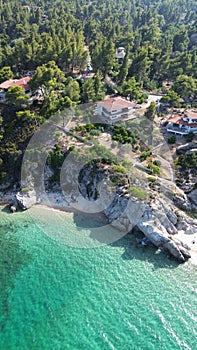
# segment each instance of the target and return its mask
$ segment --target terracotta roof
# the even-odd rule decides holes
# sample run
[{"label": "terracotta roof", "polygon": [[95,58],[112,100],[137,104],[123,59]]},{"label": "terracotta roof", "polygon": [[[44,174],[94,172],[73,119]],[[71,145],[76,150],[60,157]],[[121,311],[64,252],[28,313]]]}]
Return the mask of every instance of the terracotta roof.
[{"label": "terracotta roof", "polygon": [[20,86],[24,88],[26,92],[28,89],[29,91],[29,87],[28,83],[31,78],[32,77],[26,76],[28,77],[24,77],[20,79],[12,80],[11,79],[3,82],[4,83],[0,84],[0,88],[2,89],[6,89],[6,90],[13,86]]},{"label": "terracotta roof", "polygon": [[98,105],[100,105],[106,109],[106,110],[110,112],[123,109],[126,108],[131,108],[137,105],[136,104],[136,103],[128,101],[119,97],[115,98],[111,98],[101,101],[98,102]]},{"label": "terracotta roof", "polygon": [[169,122],[175,123],[176,124],[180,124],[184,126],[187,126],[195,128],[197,127],[197,122],[195,123],[190,123],[186,121],[185,122],[182,118],[186,117],[184,116],[172,115],[166,120]]},{"label": "terracotta roof", "polygon": [[185,112],[185,116],[186,114],[189,118],[193,119],[197,119],[197,111],[191,110],[189,110]]}]

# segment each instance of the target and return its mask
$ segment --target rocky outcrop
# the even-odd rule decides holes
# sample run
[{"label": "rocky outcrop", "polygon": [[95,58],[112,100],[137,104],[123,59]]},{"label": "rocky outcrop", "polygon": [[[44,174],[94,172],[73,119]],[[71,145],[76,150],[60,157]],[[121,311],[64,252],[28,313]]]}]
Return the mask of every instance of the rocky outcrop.
[{"label": "rocky outcrop", "polygon": [[[190,252],[189,253],[190,248],[184,243],[177,239],[173,235],[169,234],[169,226],[165,224],[165,220],[161,221],[156,212],[149,207],[145,210],[144,214],[137,224],[138,227],[151,242],[157,247],[164,250],[179,261],[183,262],[191,257]],[[174,230],[178,233],[177,229]]]},{"label": "rocky outcrop", "polygon": [[[184,217],[181,212],[171,206],[167,205],[165,200],[161,198],[160,199],[156,198],[152,199],[148,204],[143,206],[141,203],[124,198],[114,199],[110,206],[109,206],[105,212],[112,226],[119,230],[126,232],[130,232],[135,225],[153,245],[167,252],[171,256],[181,262],[183,262],[191,257],[190,252],[190,247],[185,244],[177,238],[178,230],[184,230],[186,234],[191,234],[197,232],[197,223],[185,215]],[[138,204],[139,208],[136,208]],[[137,217],[138,219],[136,224]]]},{"label": "rocky outcrop", "polygon": [[175,205],[180,209],[186,211],[190,211],[192,208],[192,206],[189,200],[188,201],[186,197],[182,197],[177,195],[175,195],[173,199]]},{"label": "rocky outcrop", "polygon": [[176,226],[178,231],[184,231],[185,234],[193,234],[197,233],[197,224],[196,220],[194,220],[186,215],[182,212],[178,212],[177,215],[178,219],[177,224]]},{"label": "rocky outcrop", "polygon": [[107,216],[109,223],[114,223],[112,222],[116,220],[120,218],[122,214],[126,208],[128,203],[128,198],[124,196],[119,195],[118,197],[118,195],[114,197],[111,203],[104,211],[106,216]]},{"label": "rocky outcrop", "polygon": [[[197,192],[196,187],[197,179],[197,175],[196,171],[195,166],[191,167],[191,169],[184,166],[183,167],[176,169],[176,183],[179,187],[187,196],[185,195],[183,199],[181,196],[175,196],[174,198],[174,202],[176,206],[182,210],[186,211],[190,211],[193,210],[197,212]],[[197,153],[197,142],[194,141],[180,146],[176,149],[176,153],[179,155],[183,155],[186,157],[190,155],[192,153]]]},{"label": "rocky outcrop", "polygon": [[[133,196],[132,192],[124,191],[127,187],[126,183],[117,185],[111,193],[109,189],[108,177],[110,179],[111,172],[109,168],[102,168],[102,171],[97,171],[101,164],[92,163],[90,167],[84,168],[80,175],[80,193],[87,199],[92,200],[96,199],[97,204],[103,208],[109,223],[118,230],[126,233],[137,227],[145,236],[145,241],[151,242],[156,247],[163,250],[182,263],[190,257],[189,247],[178,239],[177,235],[180,230],[184,230],[186,234],[194,233],[197,229],[197,224],[177,209],[180,208],[183,210],[191,210],[191,204],[187,199],[187,195],[179,196],[175,196],[174,200],[174,204],[169,205],[164,195],[159,197],[157,192],[150,193],[148,201],[142,200],[137,196]],[[141,189],[140,182],[137,187]],[[142,238],[143,245],[145,243]]]},{"label": "rocky outcrop", "polygon": [[[126,233],[131,231],[135,227],[144,234],[145,240],[142,239],[143,244],[150,242],[158,248],[163,250],[176,259],[181,262],[186,261],[190,256],[189,247],[177,238],[177,234],[180,230],[188,234],[192,234],[197,232],[197,223],[182,212],[176,208],[178,207],[185,210],[191,210],[191,203],[188,202],[186,196],[175,196],[174,202],[178,206],[176,207],[163,196],[156,191],[150,191],[147,201],[143,198],[143,181],[139,182],[139,177],[134,176],[136,188],[140,190],[128,192],[130,181],[124,174],[118,178],[118,183],[116,177],[113,177],[114,173],[108,165],[103,165],[97,161],[83,168],[76,180],[79,185],[79,190],[82,195],[93,203],[93,201],[98,205],[99,209],[104,211],[109,223],[114,227],[119,230]],[[21,191],[14,196],[10,210],[13,212],[20,208],[26,210],[36,203],[36,194],[32,191],[23,192]],[[191,199],[195,201],[196,191]],[[112,181],[109,180],[115,180],[115,185],[111,186]]]},{"label": "rocky outcrop", "polygon": [[189,193],[188,196],[188,197],[193,204],[197,207],[197,189],[195,189]]},{"label": "rocky outcrop", "polygon": [[26,192],[19,192],[15,195],[14,195],[12,199],[12,203],[10,206],[10,211],[13,212],[17,211],[19,209],[26,210],[33,206],[37,201],[35,192],[33,191],[30,191]]}]

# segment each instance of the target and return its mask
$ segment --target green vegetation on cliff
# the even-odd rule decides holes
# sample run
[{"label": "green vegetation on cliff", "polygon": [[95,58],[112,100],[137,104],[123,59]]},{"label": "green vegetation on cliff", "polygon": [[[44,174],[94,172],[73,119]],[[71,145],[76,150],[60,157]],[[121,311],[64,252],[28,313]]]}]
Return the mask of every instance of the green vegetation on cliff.
[{"label": "green vegetation on cliff", "polygon": [[[195,105],[197,97],[197,61],[196,57],[197,45],[196,25],[197,21],[197,4],[191,0],[153,0],[130,1],[122,0],[97,1],[73,0],[66,1],[60,0],[49,1],[39,0],[28,1],[16,0],[0,0],[0,83],[7,79],[18,78],[31,74],[30,88],[37,98],[29,99],[22,89],[16,87],[9,89],[6,95],[6,104],[0,102],[0,181],[4,183],[6,179],[14,183],[19,180],[22,157],[29,139],[39,125],[55,113],[81,103],[93,102],[103,98],[104,94],[110,86],[126,97],[141,102],[146,98],[144,91],[164,90],[163,81],[174,81],[164,100],[174,106],[178,106],[182,98],[187,103]],[[125,130],[116,130],[112,137],[118,142],[136,144],[136,135]],[[124,47],[126,55],[121,61],[116,58],[117,47]],[[155,107],[152,103],[147,113],[147,118],[154,119]],[[98,127],[88,131],[93,137],[101,131]],[[94,76],[89,75],[88,61],[93,68]]]}]

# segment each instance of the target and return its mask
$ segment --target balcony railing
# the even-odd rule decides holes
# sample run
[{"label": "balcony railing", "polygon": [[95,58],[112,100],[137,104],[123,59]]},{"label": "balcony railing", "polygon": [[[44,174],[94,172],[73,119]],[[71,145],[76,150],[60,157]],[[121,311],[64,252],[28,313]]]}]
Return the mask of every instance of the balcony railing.
[{"label": "balcony railing", "polygon": [[191,130],[185,127],[179,128],[181,127],[171,126],[167,126],[167,131],[170,132],[171,132],[184,135],[184,134],[188,134],[190,131]]}]

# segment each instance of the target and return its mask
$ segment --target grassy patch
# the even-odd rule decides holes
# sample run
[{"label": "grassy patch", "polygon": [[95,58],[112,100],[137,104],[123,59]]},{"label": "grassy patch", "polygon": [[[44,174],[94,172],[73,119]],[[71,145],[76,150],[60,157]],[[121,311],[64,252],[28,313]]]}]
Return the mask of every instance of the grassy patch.
[{"label": "grassy patch", "polygon": [[130,190],[131,195],[141,200],[146,200],[147,196],[147,192],[143,190],[133,186],[132,187],[131,185]]}]

